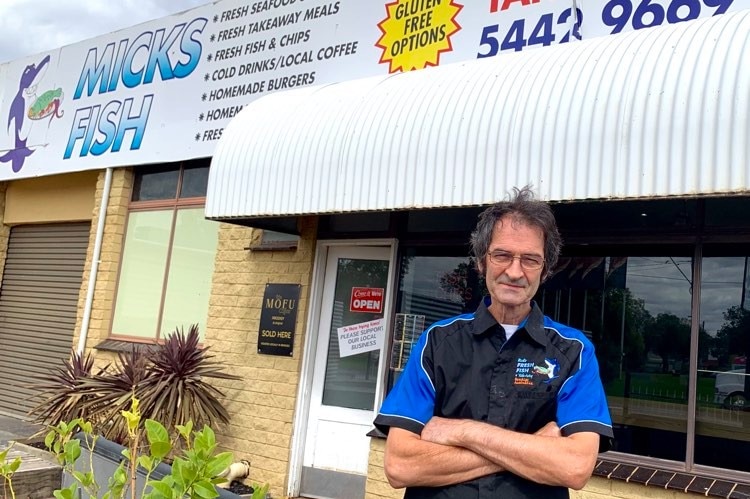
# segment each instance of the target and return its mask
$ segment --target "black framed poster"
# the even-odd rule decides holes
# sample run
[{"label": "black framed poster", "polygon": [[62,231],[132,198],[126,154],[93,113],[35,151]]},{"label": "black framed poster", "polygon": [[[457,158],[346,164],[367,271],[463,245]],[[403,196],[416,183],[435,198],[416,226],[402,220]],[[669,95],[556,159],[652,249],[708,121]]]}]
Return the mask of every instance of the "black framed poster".
[{"label": "black framed poster", "polygon": [[261,310],[260,322],[258,338],[258,353],[263,354],[283,356],[293,356],[294,337],[301,284],[269,284],[265,288]]}]

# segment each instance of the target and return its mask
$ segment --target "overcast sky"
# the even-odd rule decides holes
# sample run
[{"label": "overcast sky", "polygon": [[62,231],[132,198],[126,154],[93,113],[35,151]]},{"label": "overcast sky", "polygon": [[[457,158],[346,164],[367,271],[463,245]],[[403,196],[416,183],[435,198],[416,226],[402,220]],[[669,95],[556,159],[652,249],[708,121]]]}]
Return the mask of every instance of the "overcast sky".
[{"label": "overcast sky", "polygon": [[209,0],[81,0],[71,1],[49,0],[0,0],[0,63],[60,47],[80,41],[209,3]]}]

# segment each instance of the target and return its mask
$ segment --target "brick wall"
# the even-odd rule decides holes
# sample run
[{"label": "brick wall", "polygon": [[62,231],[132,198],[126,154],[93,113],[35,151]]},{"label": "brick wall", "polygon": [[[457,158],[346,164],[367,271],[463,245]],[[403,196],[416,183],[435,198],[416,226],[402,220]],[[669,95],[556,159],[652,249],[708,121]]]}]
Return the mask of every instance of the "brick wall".
[{"label": "brick wall", "polygon": [[659,499],[687,499],[701,497],[706,497],[702,495],[680,491],[670,490],[658,487],[648,487],[638,484],[629,483],[619,480],[612,480],[600,477],[592,477],[585,488],[580,491],[571,491],[571,499],[603,499],[607,498],[630,499],[640,499],[644,498]]},{"label": "brick wall", "polygon": [[401,499],[403,496],[403,489],[393,489],[388,483],[384,473],[384,467],[383,463],[384,459],[385,439],[373,438],[371,441],[368,466],[368,475],[366,485],[366,499],[379,499],[383,498],[390,499]]},{"label": "brick wall", "polygon": [[[122,251],[129,202],[132,188],[133,174],[131,169],[121,168],[113,170],[112,182],[106,217],[93,303],[86,345],[87,351],[108,337],[112,317],[119,265]],[[73,347],[76,348],[78,344],[92,263],[100,207],[104,190],[105,171],[101,171],[97,183],[86,262],[82,279],[82,286],[79,298],[77,320]],[[101,365],[112,360],[114,356],[98,352],[96,364]]]},{"label": "brick wall", "polygon": [[[598,477],[592,477],[584,489],[580,491],[570,491],[570,499],[640,499],[644,498],[657,499],[687,499],[701,497],[701,495],[655,487],[648,487],[638,484]],[[366,490],[366,499],[402,499],[404,489],[396,490],[390,487],[384,475],[383,464],[385,441],[381,439],[372,439],[370,449],[368,475]]]},{"label": "brick wall", "polygon": [[[315,245],[316,218],[302,220],[300,227],[302,234],[298,249],[290,251],[248,251],[248,247],[255,243],[261,233],[252,229],[225,224],[220,229],[218,246],[212,286],[206,335],[206,343],[217,360],[226,366],[226,370],[242,378],[237,381],[217,381],[216,385],[225,392],[227,408],[232,417],[228,427],[217,429],[217,437],[221,445],[234,453],[235,459],[248,459],[251,463],[251,474],[246,483],[270,483],[273,497],[285,497],[290,456],[294,409],[299,381],[307,313],[307,305]],[[302,284],[294,340],[294,354],[292,358],[257,354],[257,343],[262,300],[266,283],[293,283]]]}]

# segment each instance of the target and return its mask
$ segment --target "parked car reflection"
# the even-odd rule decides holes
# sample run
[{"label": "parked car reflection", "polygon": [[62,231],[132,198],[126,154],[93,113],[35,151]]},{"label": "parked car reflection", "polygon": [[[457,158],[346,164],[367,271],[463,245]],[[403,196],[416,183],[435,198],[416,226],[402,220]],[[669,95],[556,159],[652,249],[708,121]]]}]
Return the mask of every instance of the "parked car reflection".
[{"label": "parked car reflection", "polygon": [[747,394],[745,388],[746,369],[743,367],[738,369],[716,374],[715,381],[715,403],[729,410],[747,410]]}]

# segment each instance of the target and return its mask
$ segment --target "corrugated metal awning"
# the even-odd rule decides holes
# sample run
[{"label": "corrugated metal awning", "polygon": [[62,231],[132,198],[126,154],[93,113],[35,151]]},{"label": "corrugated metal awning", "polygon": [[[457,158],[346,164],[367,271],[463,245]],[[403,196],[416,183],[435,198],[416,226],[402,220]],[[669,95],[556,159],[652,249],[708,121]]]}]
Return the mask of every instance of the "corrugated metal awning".
[{"label": "corrugated metal awning", "polygon": [[749,182],[750,56],[750,10],[697,21],[390,76],[377,77],[268,95],[247,106],[224,131],[211,165],[206,210],[207,218],[247,218],[438,207],[453,207],[489,204],[503,197],[510,187],[533,183],[543,199],[562,200],[688,195],[747,191]]}]

